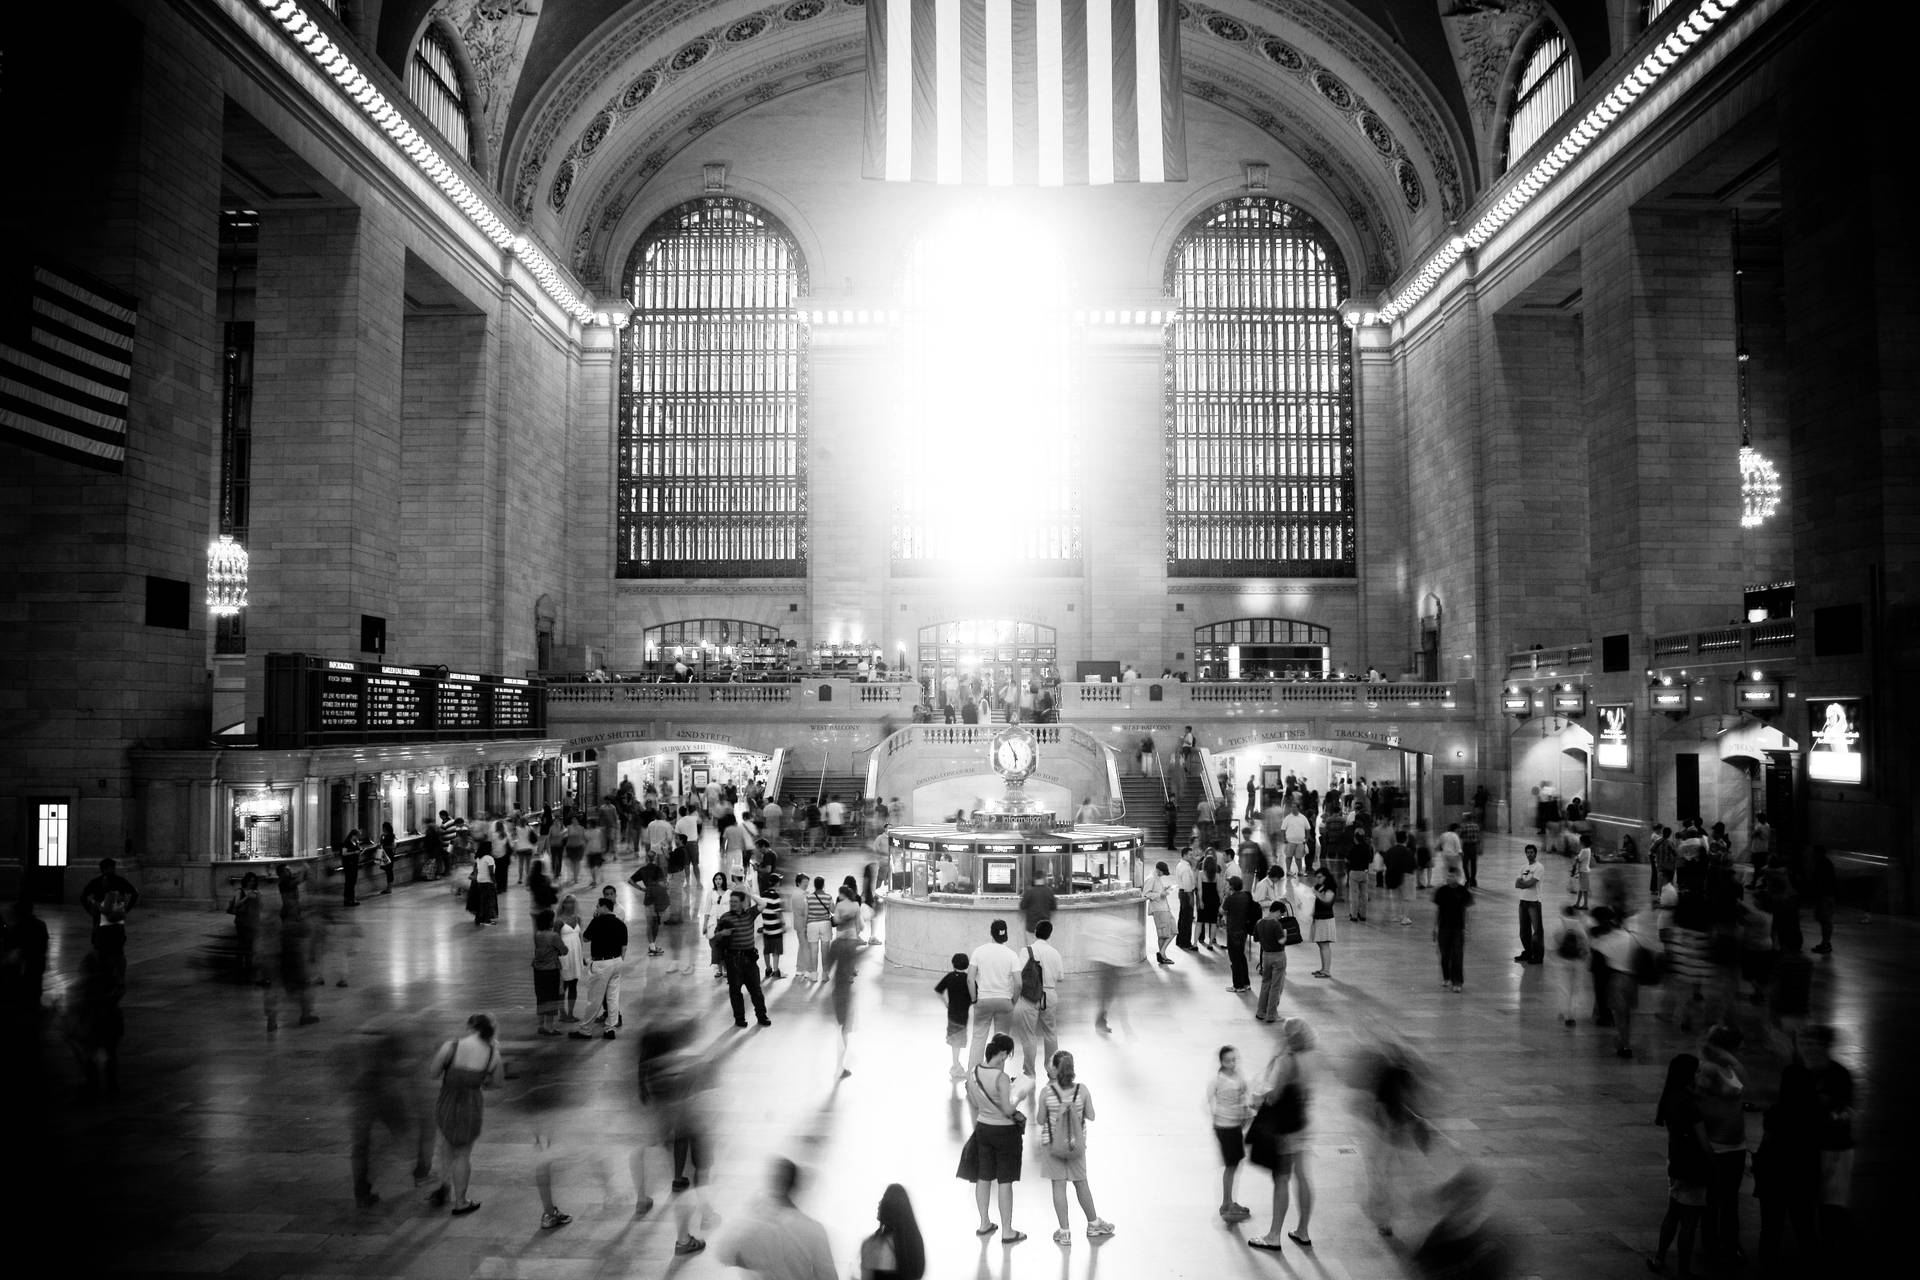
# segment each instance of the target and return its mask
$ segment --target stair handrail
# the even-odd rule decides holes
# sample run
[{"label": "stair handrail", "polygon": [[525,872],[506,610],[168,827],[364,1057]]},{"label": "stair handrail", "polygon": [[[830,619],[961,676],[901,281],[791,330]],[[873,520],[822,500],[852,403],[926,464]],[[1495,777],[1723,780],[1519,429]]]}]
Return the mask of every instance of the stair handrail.
[{"label": "stair handrail", "polygon": [[820,804],[824,799],[824,785],[827,769],[827,765],[823,754],[823,760],[817,782],[815,804]]},{"label": "stair handrail", "polygon": [[1118,823],[1126,817],[1125,799],[1118,768],[1118,753],[1109,745],[1102,743],[1105,761],[1109,790],[1108,821]]},{"label": "stair handrail", "polygon": [[780,785],[789,748],[781,745],[773,750],[770,761],[765,793],[770,798],[776,798],[781,794]]}]

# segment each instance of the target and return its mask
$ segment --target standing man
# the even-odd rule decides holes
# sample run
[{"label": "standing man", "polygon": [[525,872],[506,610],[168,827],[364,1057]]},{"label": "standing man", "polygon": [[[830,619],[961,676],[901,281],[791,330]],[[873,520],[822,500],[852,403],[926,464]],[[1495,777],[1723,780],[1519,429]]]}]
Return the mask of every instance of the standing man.
[{"label": "standing man", "polygon": [[1240,876],[1228,877],[1228,892],[1222,904],[1222,915],[1227,929],[1227,947],[1231,973],[1230,991],[1241,995],[1251,990],[1248,960],[1249,939],[1257,922],[1259,911],[1257,904]]},{"label": "standing man", "polygon": [[1258,811],[1257,800],[1258,792],[1256,779],[1250,775],[1245,788],[1247,797],[1245,811],[1245,817],[1250,823],[1256,816]]},{"label": "standing man", "polygon": [[1372,887],[1371,862],[1373,851],[1370,839],[1357,826],[1351,829],[1349,853],[1347,863],[1347,882],[1350,922],[1366,922],[1368,900]]},{"label": "standing man", "polygon": [[593,1038],[589,1028],[596,1021],[601,1022],[603,1039],[614,1040],[620,1023],[620,972],[628,942],[628,929],[614,910],[614,902],[604,896],[595,902],[595,913],[581,935],[589,951],[585,964],[587,979],[585,1004],[591,1013],[585,1024],[570,1033],[571,1039],[586,1040]]},{"label": "standing man", "polygon": [[1287,963],[1286,950],[1286,934],[1283,918],[1291,910],[1285,898],[1276,898],[1268,904],[1267,913],[1257,924],[1255,933],[1260,949],[1260,971],[1262,982],[1255,1013],[1256,1021],[1268,1022],[1277,1020],[1279,999],[1283,993]]},{"label": "standing man", "polygon": [[1462,866],[1463,851],[1464,847],[1460,837],[1460,823],[1450,823],[1441,835],[1438,842],[1438,859],[1441,869],[1441,880],[1444,885],[1447,877],[1446,873],[1449,868],[1461,871],[1464,880],[1464,870]]},{"label": "standing man", "polygon": [[[1058,1048],[1056,1029],[1058,985],[1064,970],[1063,959],[1057,949],[1050,944],[1053,928],[1051,920],[1041,920],[1025,951],[1041,966],[1042,992],[1038,1003],[1021,998],[1014,1012],[1014,1033],[1024,1060],[1023,1072],[1029,1079],[1036,1078],[1035,1062],[1050,1062]],[[1036,1040],[1043,1052],[1036,1058]]]},{"label": "standing man", "polygon": [[722,956],[729,999],[737,1029],[747,1027],[742,991],[743,986],[750,998],[759,1025],[764,1027],[772,1025],[766,1012],[755,952],[755,938],[760,916],[757,904],[744,889],[734,888],[729,895],[729,909],[714,925],[712,943]]},{"label": "standing man", "polygon": [[1477,887],[1477,869],[1482,837],[1482,826],[1474,811],[1469,810],[1463,817],[1458,834],[1461,848],[1461,858],[1466,886],[1470,888]]},{"label": "standing man", "polygon": [[1193,864],[1194,854],[1189,845],[1181,850],[1180,856],[1173,869],[1173,879],[1178,894],[1176,944],[1181,950],[1194,951],[1198,949],[1192,942],[1192,934],[1198,878]]},{"label": "standing man", "polygon": [[1198,842],[1202,848],[1210,847],[1214,842],[1216,810],[1213,800],[1203,791],[1196,805],[1196,823],[1198,830]]},{"label": "standing man", "polygon": [[1308,845],[1308,838],[1311,824],[1296,806],[1288,805],[1281,821],[1281,834],[1285,852],[1284,862],[1288,875],[1304,875]]},{"label": "standing man", "polygon": [[975,1067],[984,1061],[984,1046],[993,1034],[1009,1032],[1011,1026],[1014,998],[1018,991],[1020,959],[1007,945],[1008,929],[1005,920],[995,919],[990,924],[990,940],[977,947],[969,957],[968,979],[975,1000],[972,1009],[973,1029],[969,1053],[969,1067]]},{"label": "standing man", "polygon": [[342,906],[347,907],[358,907],[357,882],[360,874],[364,845],[357,829],[345,835],[338,848],[343,884]]},{"label": "standing man", "polygon": [[846,809],[836,795],[830,795],[822,809],[822,819],[826,829],[827,852],[840,852],[845,829]]},{"label": "standing man", "polygon": [[95,946],[102,926],[124,929],[125,918],[139,901],[140,893],[130,882],[117,874],[117,861],[109,857],[100,862],[100,874],[88,882],[82,893],[82,904],[92,921]]},{"label": "standing man", "polygon": [[1542,911],[1539,894],[1540,872],[1537,847],[1529,842],[1525,847],[1526,862],[1515,881],[1519,899],[1518,907],[1521,953],[1514,957],[1514,963],[1539,964],[1543,962],[1544,954]]},{"label": "standing man", "polygon": [[1025,933],[1030,938],[1037,936],[1039,927],[1044,924],[1049,924],[1057,906],[1057,896],[1050,883],[1050,875],[1043,869],[1021,895],[1020,906],[1024,919]]}]

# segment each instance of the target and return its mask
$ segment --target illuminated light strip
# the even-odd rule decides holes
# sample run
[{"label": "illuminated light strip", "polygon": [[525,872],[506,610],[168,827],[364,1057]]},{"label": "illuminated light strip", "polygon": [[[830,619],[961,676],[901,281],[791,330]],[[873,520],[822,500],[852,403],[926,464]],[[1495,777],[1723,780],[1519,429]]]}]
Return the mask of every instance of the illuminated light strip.
[{"label": "illuminated light strip", "polygon": [[596,313],[562,275],[549,256],[525,234],[518,234],[497,214],[484,194],[473,187],[411,123],[295,0],[253,0],[365,116],[388,136],[393,145],[418,167],[486,238],[503,250],[510,250],[555,303],[582,325],[595,323]]},{"label": "illuminated light strip", "polygon": [[1531,166],[1464,234],[1455,234],[1426,260],[1412,281],[1380,309],[1350,312],[1348,322],[1370,325],[1389,323],[1407,314],[1469,250],[1477,250],[1512,219],[1569,164],[1599,139],[1626,110],[1678,65],[1689,52],[1746,1],[1742,0],[1704,0],[1676,26],[1561,138],[1555,146]]}]

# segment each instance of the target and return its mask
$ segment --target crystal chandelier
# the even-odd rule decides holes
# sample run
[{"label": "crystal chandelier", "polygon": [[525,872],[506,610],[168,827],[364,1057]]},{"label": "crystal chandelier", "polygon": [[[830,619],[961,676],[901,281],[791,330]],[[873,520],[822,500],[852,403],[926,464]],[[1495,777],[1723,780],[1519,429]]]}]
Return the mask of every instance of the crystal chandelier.
[{"label": "crystal chandelier", "polygon": [[207,605],[209,613],[216,616],[234,616],[248,605],[249,556],[247,550],[230,535],[222,534],[209,545],[207,573]]},{"label": "crystal chandelier", "polygon": [[1738,457],[1743,505],[1741,523],[1743,528],[1756,528],[1776,512],[1780,501],[1781,485],[1777,469],[1766,457],[1753,448],[1751,440],[1749,377],[1750,353],[1745,343],[1744,316],[1742,301],[1743,268],[1741,263],[1739,211],[1733,212],[1734,307],[1736,331],[1737,389],[1741,444]]}]

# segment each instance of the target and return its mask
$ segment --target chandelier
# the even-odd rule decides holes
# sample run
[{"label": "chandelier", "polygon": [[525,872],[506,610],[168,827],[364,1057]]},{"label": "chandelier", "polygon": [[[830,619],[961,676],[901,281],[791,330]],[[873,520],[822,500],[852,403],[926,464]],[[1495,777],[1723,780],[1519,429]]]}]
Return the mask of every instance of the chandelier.
[{"label": "chandelier", "polygon": [[207,573],[207,605],[209,613],[215,616],[234,616],[248,605],[249,556],[247,550],[230,535],[222,534],[209,545]]},{"label": "chandelier", "polygon": [[1736,330],[1737,390],[1741,443],[1738,458],[1741,480],[1742,528],[1756,528],[1777,512],[1782,487],[1777,470],[1770,460],[1753,448],[1751,440],[1749,378],[1750,352],[1746,345],[1742,299],[1743,270],[1740,249],[1740,226],[1738,209],[1733,212],[1734,307]]}]

